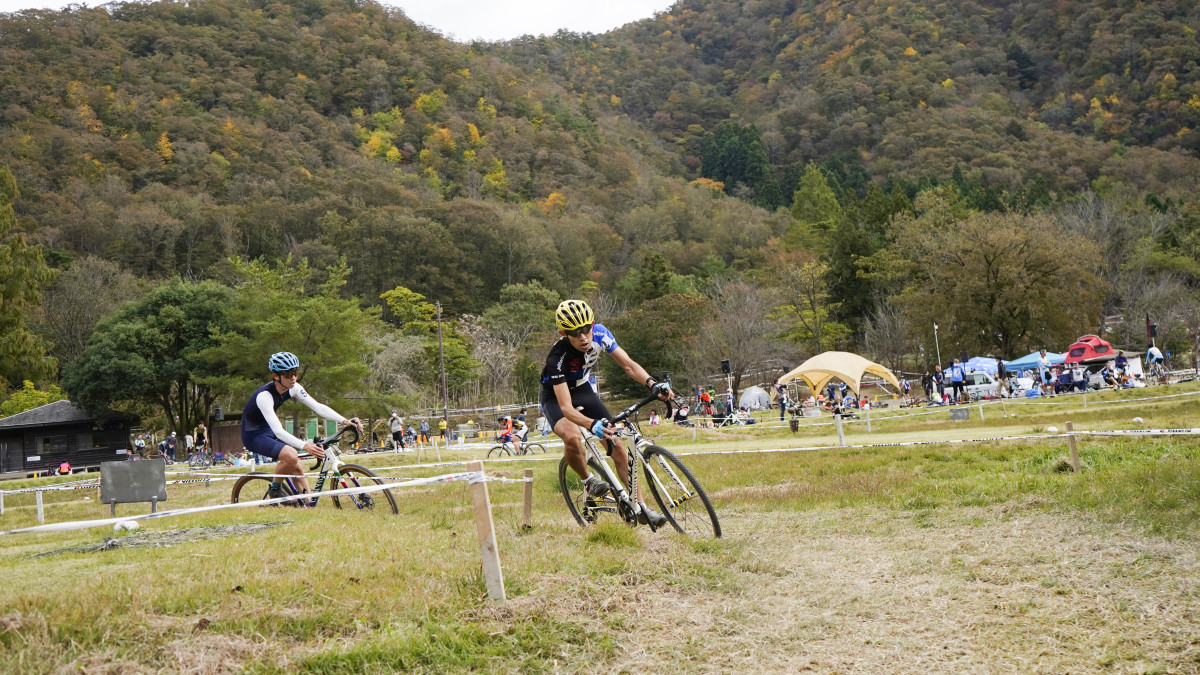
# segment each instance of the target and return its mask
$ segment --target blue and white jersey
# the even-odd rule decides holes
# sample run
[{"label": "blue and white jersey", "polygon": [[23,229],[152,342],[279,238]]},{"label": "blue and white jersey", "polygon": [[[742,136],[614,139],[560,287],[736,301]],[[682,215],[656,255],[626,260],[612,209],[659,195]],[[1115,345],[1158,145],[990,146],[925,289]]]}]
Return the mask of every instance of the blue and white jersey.
[{"label": "blue and white jersey", "polygon": [[611,352],[618,347],[615,337],[604,325],[596,323],[593,328],[592,339],[587,351],[581,351],[573,347],[568,338],[562,337],[552,346],[542,373],[541,381],[545,391],[550,392],[556,384],[564,382],[572,389],[587,383],[595,389],[595,379],[593,369],[601,353]]}]

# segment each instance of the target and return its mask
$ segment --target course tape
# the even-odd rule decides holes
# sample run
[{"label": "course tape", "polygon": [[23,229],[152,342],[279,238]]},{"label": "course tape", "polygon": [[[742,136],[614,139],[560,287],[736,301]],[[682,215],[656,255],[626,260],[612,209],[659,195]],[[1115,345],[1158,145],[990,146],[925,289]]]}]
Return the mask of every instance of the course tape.
[{"label": "course tape", "polygon": [[393,483],[387,483],[326,491],[316,494],[291,495],[279,498],[171,510],[148,514],[136,517],[122,517],[46,524],[0,532],[0,536],[27,533],[69,531],[110,525],[125,521],[163,518],[228,509],[271,505],[317,497],[332,497],[381,491],[393,488],[412,487],[463,480],[468,481],[477,481],[484,478],[483,472],[463,472]]},{"label": "course tape", "polygon": [[1200,434],[1200,428],[1196,428],[1184,429],[1186,428],[1172,429],[1163,428],[1161,429],[1110,430],[1108,431],[1075,431],[1074,433],[1079,435],[1108,436],[1130,435],[1137,436],[1162,435],[1193,435]]}]

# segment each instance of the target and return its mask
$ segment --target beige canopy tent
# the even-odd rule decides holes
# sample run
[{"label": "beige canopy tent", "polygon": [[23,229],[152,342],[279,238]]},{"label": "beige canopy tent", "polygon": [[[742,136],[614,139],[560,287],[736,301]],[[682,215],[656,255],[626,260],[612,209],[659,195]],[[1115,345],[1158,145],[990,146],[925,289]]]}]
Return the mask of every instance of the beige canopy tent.
[{"label": "beige canopy tent", "polygon": [[836,378],[846,383],[855,394],[859,393],[862,377],[867,373],[878,376],[899,390],[900,383],[893,373],[885,367],[853,353],[837,351],[831,351],[814,356],[795,369],[780,378],[780,383],[785,384],[796,378],[800,378],[805,381],[813,392],[819,392],[831,379]]}]

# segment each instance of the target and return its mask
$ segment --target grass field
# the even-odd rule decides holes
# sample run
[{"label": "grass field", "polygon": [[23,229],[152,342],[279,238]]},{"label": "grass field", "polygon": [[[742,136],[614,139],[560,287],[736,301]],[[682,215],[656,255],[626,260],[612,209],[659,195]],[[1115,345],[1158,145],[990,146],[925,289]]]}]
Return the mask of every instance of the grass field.
[{"label": "grass field", "polygon": [[[521,532],[521,485],[489,484],[509,602],[487,602],[469,494],[463,482],[399,491],[400,516],[317,509],[249,508],[146,521],[134,533],[109,528],[0,538],[0,672],[497,672],[1200,672],[1200,437],[1078,437],[1083,472],[1069,471],[1065,438],[738,454],[716,452],[837,445],[832,426],[799,430],[748,428],[714,431],[654,428],[652,435],[684,457],[713,497],[725,532],[723,540],[697,540],[610,524],[584,531],[572,522],[557,491],[557,461],[489,463],[488,473],[515,478],[527,467],[535,469],[534,528]],[[1193,384],[1113,393],[1057,401],[1061,406],[986,406],[985,418],[951,423],[946,413],[873,421],[846,425],[848,445],[1044,434],[1071,419],[1078,430],[1200,426],[1200,395],[1131,403],[1134,397],[1198,390]],[[47,522],[108,517],[95,491],[45,492]],[[232,482],[170,486],[168,508],[227,502]],[[7,495],[0,530],[37,524],[31,495]],[[378,454],[350,460],[378,467],[414,462],[409,455]],[[388,476],[429,476],[460,468],[384,470]],[[483,452],[454,449],[442,459],[475,459]],[[148,507],[129,504],[119,514],[146,513]],[[36,482],[15,480],[0,487],[11,489]]]}]

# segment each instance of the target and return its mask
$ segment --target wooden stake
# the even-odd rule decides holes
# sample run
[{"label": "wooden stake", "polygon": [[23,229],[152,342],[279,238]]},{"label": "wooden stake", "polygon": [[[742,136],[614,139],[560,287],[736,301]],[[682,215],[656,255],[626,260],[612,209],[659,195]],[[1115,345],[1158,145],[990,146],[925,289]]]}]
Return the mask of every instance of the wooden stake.
[{"label": "wooden stake", "polygon": [[984,422],[984,407],[982,403],[980,403],[978,407],[979,407],[980,416],[980,420]]},{"label": "wooden stake", "polygon": [[1066,429],[1068,433],[1068,440],[1071,457],[1071,464],[1074,472],[1080,472],[1080,462],[1077,449],[1076,438],[1073,433],[1073,425],[1071,421],[1066,421]]},{"label": "wooden stake", "polygon": [[523,518],[522,523],[522,530],[528,531],[532,529],[532,514],[533,492],[533,485],[532,481],[533,473],[533,469],[524,469],[524,477],[526,481],[524,485]]},{"label": "wooden stake", "polygon": [[[469,489],[473,502],[477,533],[480,542],[483,574],[490,599],[495,602],[505,602],[506,598],[503,577],[497,545],[487,485],[483,480],[470,485]],[[467,463],[467,470],[471,472],[483,472],[483,462],[477,460]]]},{"label": "wooden stake", "polygon": [[37,520],[39,524],[44,524],[43,498],[41,490],[35,492],[36,500]]},{"label": "wooden stake", "polygon": [[840,414],[835,413],[834,416],[837,432],[839,440],[839,445],[843,447],[846,445],[845,440],[841,416]]},{"label": "wooden stake", "polygon": [[865,414],[867,431],[869,434],[872,430],[870,408],[865,410]]}]

